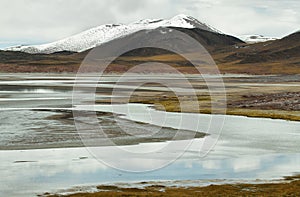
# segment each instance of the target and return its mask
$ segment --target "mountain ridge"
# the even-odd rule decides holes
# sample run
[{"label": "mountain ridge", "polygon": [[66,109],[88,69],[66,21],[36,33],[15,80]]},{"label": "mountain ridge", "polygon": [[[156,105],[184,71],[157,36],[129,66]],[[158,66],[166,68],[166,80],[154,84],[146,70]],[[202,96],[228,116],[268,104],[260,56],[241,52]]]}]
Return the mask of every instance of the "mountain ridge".
[{"label": "mountain ridge", "polygon": [[206,24],[201,22],[194,18],[186,15],[181,14],[171,18],[167,20],[163,19],[145,19],[135,22],[127,24],[129,25],[121,24],[107,24],[98,26],[66,38],[53,42],[45,44],[40,45],[36,45],[24,46],[24,45],[13,47],[6,48],[5,50],[10,51],[18,51],[30,53],[44,53],[48,54],[61,51],[81,52],[95,47],[113,40],[119,38],[135,33],[141,30],[154,29],[161,27],[179,27],[188,29],[193,28],[197,28],[205,30],[216,33],[222,33]]}]

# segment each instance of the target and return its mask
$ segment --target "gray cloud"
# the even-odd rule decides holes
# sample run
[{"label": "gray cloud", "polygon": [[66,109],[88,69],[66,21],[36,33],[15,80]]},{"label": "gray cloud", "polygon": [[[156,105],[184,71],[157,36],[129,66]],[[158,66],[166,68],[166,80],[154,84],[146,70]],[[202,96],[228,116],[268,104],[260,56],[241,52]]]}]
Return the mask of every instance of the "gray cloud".
[{"label": "gray cloud", "polygon": [[274,0],[254,0],[250,1],[228,0],[114,0],[110,1],[106,0],[73,0],[69,1],[61,0],[0,0],[0,47],[7,46],[13,44],[21,44],[44,43],[57,40],[85,30],[92,27],[107,23],[127,23],[146,18],[169,18],[180,13],[190,15],[226,33],[234,35],[255,34],[262,34],[268,36],[283,36],[299,29],[300,19],[300,2],[297,0],[278,1]]}]

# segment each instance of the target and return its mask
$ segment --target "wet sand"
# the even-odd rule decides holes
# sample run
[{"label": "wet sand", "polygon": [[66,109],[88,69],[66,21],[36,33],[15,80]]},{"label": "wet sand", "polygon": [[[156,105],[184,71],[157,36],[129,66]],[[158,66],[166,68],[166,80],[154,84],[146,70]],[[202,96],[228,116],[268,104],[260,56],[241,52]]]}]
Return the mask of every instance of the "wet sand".
[{"label": "wet sand", "polygon": [[[30,112],[22,110],[18,112],[25,119],[23,124],[15,123],[14,127],[22,127],[23,125],[27,126],[28,121],[32,121],[37,125],[28,124],[29,128],[25,127],[21,128],[26,131],[22,135],[18,134],[8,133],[5,139],[0,140],[0,150],[16,150],[35,149],[58,148],[83,147],[85,146],[74,124],[73,115],[72,110],[48,110],[34,110]],[[119,145],[133,145],[141,143],[158,142],[163,142],[173,140],[183,140],[201,138],[205,137],[208,134],[187,130],[181,129],[179,133],[177,129],[166,127],[160,127],[155,125],[147,124],[140,122],[135,122],[121,118],[111,113],[97,112],[98,119],[98,123],[101,124],[102,131],[84,131],[88,135],[84,135],[85,143],[88,143],[91,147]],[[11,116],[18,111],[2,111],[1,116]],[[125,132],[130,129],[130,133]]]}]

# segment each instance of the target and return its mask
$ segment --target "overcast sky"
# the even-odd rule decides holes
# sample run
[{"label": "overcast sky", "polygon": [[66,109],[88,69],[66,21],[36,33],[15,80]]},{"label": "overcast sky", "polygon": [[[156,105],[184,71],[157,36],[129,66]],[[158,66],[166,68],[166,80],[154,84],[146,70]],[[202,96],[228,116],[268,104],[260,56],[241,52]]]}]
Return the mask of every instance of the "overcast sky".
[{"label": "overcast sky", "polygon": [[128,23],[147,18],[170,18],[180,13],[192,16],[203,22],[207,23],[225,33],[233,35],[258,34],[275,37],[281,37],[300,29],[300,0],[189,0],[0,0],[0,48],[21,44],[34,44],[45,43],[63,38],[75,34],[92,27],[108,23]]}]

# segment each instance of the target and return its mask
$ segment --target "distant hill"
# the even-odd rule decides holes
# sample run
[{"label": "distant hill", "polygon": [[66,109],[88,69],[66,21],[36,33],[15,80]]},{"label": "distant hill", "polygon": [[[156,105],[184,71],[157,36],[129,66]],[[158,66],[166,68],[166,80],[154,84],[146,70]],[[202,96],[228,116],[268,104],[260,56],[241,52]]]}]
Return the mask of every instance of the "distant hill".
[{"label": "distant hill", "polygon": [[242,46],[235,50],[234,49],[235,53],[228,58],[239,59],[241,63],[264,63],[268,62],[287,61],[291,61],[299,58],[300,50],[300,32],[296,32],[281,39],[276,40],[262,43],[258,43],[254,45],[250,45]]},{"label": "distant hill", "polygon": [[[191,17],[180,15],[168,20],[145,20],[137,22],[137,24],[153,28],[143,29],[120,36],[108,41],[98,40],[95,45],[97,49],[103,49],[101,56],[105,58],[119,51],[125,51],[132,42],[137,43],[140,48],[130,51],[126,53],[114,60],[107,72],[120,72],[128,69],[135,65],[150,62],[159,62],[168,64],[184,73],[196,73],[191,64],[181,56],[166,50],[142,47],[148,43],[165,45],[172,44],[173,48],[185,49],[185,53],[198,53],[193,45],[188,44],[184,37],[175,37],[176,42],[168,38],[168,31],[178,31],[193,38],[205,48],[213,58],[222,73],[266,74],[299,74],[300,66],[300,32],[296,32],[281,39],[249,44],[235,37],[224,34],[202,23]],[[77,72],[80,65],[86,56],[91,50],[91,45],[86,45],[84,41],[78,49],[79,52],[64,50],[66,48],[49,48],[45,51],[34,51],[34,53],[26,53],[24,47],[10,51],[0,51],[0,72]],[[158,69],[154,72],[169,72],[167,71]],[[94,71],[92,67],[86,71]],[[173,25],[167,28],[162,26]],[[211,72],[208,66],[207,73]],[[205,64],[205,62],[199,62],[199,64]],[[115,29],[112,26],[107,28]],[[156,24],[160,24],[158,28]],[[87,48],[87,50],[80,51]]]}]

